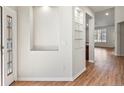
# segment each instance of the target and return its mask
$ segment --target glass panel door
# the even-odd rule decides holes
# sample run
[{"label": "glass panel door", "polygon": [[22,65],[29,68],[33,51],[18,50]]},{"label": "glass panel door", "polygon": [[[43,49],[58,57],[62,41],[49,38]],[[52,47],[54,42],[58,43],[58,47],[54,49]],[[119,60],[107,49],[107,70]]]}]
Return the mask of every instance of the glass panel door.
[{"label": "glass panel door", "polygon": [[8,56],[7,63],[7,75],[9,75],[13,73],[13,63],[12,56],[13,58],[12,48],[12,44],[13,46],[12,41],[12,17],[7,15],[6,18],[7,16],[7,58]]},{"label": "glass panel door", "polygon": [[17,60],[17,52],[16,54],[17,48],[17,38],[16,34],[17,36],[16,25],[16,11],[11,9],[12,8],[7,7],[3,7],[3,16],[2,18],[3,22],[3,26],[2,26],[3,28],[2,33],[3,31],[2,36],[2,47],[3,45],[2,53],[3,51],[2,56],[3,70],[3,74],[2,78],[4,87],[6,85],[10,85],[15,79],[16,81],[17,73],[16,75],[17,67],[16,69],[17,62],[16,64]]}]

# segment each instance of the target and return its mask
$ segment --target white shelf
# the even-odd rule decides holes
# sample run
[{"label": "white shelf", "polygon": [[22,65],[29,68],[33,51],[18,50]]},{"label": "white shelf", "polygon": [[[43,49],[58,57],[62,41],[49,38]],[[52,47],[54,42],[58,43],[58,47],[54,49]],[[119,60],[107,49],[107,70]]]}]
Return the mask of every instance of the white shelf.
[{"label": "white shelf", "polygon": [[84,40],[81,38],[75,38],[75,40]]},{"label": "white shelf", "polygon": [[75,23],[79,25],[83,25],[83,23],[78,23],[80,22],[72,21]]},{"label": "white shelf", "polygon": [[84,32],[81,30],[75,30],[75,32]]}]

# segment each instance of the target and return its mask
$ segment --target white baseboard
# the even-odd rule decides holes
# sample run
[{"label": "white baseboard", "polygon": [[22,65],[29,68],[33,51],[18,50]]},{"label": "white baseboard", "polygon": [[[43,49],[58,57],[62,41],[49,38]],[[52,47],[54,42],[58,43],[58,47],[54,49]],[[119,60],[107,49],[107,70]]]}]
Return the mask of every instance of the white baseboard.
[{"label": "white baseboard", "polygon": [[85,67],[83,70],[78,73],[74,76],[72,81],[73,81],[81,75],[86,69]]},{"label": "white baseboard", "polygon": [[115,53],[114,54],[115,56],[119,56],[119,54]]},{"label": "white baseboard", "polygon": [[88,62],[94,63],[94,60],[88,60]]},{"label": "white baseboard", "polygon": [[124,56],[124,55],[118,54],[116,53],[113,55],[118,56]]},{"label": "white baseboard", "polygon": [[68,77],[63,78],[65,77],[61,78],[62,77],[58,78],[60,77],[55,78],[57,77],[53,78],[55,77],[47,78],[38,77],[40,78],[36,77],[20,77],[19,76],[18,81],[73,81],[73,79]]}]

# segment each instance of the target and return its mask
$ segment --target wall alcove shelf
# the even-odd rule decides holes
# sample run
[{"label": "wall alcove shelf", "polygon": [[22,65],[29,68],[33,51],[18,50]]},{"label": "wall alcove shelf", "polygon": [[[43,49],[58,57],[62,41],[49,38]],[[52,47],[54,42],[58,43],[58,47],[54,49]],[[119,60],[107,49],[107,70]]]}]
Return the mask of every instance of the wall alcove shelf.
[{"label": "wall alcove shelf", "polygon": [[57,51],[59,50],[58,43],[60,26],[59,22],[60,24],[59,8],[60,7],[50,7],[34,6],[36,7],[32,7],[32,24],[33,28],[31,29],[33,29],[31,33],[31,41],[30,39],[31,46],[30,44],[31,48],[31,51]]}]

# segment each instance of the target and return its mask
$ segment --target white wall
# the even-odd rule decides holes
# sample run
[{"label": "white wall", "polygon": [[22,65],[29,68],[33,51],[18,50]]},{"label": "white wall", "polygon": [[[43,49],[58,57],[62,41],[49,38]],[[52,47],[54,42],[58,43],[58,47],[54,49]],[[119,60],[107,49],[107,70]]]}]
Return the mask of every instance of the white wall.
[{"label": "white wall", "polygon": [[[59,13],[60,26],[59,33],[58,51],[31,51],[30,48],[30,32],[32,32],[32,17],[32,7],[19,7],[18,10],[18,80],[32,80],[40,81],[44,80],[53,81],[64,81],[73,80],[85,70],[85,48],[84,46],[84,51],[81,50],[77,51],[79,55],[74,55],[77,56],[77,61],[74,61],[72,51],[73,51],[72,46],[72,31],[73,27],[72,23],[72,13],[73,15],[72,9],[74,8],[70,7],[58,7]],[[92,60],[94,60],[94,42],[93,36],[94,30],[94,26],[93,26],[93,27],[90,34],[90,53],[91,51],[90,58]],[[83,9],[84,13],[88,13],[93,19],[93,23],[92,25],[94,25],[94,21],[94,15],[92,11],[86,7],[80,7]],[[85,36],[85,30],[84,32],[84,38]],[[85,41],[84,39],[84,43],[85,45]]]},{"label": "white wall", "polygon": [[[32,31],[32,7],[18,7],[18,80],[37,81],[67,81],[72,80],[82,73],[79,72],[83,72],[85,68],[85,49],[84,47],[84,51],[79,51],[81,55],[78,55],[79,59],[81,59],[78,64],[76,61],[73,61],[72,50],[72,31],[73,27],[72,22],[72,7],[58,7],[60,18],[59,16],[60,24],[60,28],[58,32],[59,33],[58,37],[59,42],[58,43],[58,51],[31,51],[31,40],[30,35]],[[90,60],[94,61],[94,41],[93,37],[94,31],[94,14],[89,8],[85,7],[80,7],[83,9],[84,13],[88,13],[92,18],[92,28],[90,29],[91,31],[89,35],[90,39]],[[85,45],[85,41],[84,39],[84,43]],[[84,25],[85,27],[85,22]],[[85,37],[85,32],[84,35]],[[82,62],[83,60],[83,64]]]},{"label": "white wall", "polygon": [[[115,39],[115,55],[120,55],[120,50],[121,52],[120,47],[120,43],[124,43],[122,42],[120,42],[120,32],[118,23],[123,22],[124,22],[124,11],[123,13],[124,7],[122,6],[117,6],[119,7],[115,7],[115,36],[116,34]],[[118,27],[118,28],[117,29],[117,27]]]},{"label": "white wall", "polygon": [[59,43],[58,41],[59,50],[57,51],[31,51],[30,48],[30,33],[32,29],[31,28],[31,18],[29,18],[33,15],[31,14],[32,8],[30,7],[19,7],[18,10],[18,80],[34,80],[38,81],[46,80],[51,81],[64,80],[62,81],[71,80],[72,78],[72,39],[72,7],[58,7],[61,16],[59,17],[61,26],[59,31]]},{"label": "white wall", "polygon": [[41,7],[43,6],[39,7],[39,6],[37,7],[33,7],[33,28],[34,26],[32,36],[33,40],[32,43],[33,41],[33,46],[31,46],[35,49],[33,50],[37,49],[44,50],[45,47],[45,50],[53,50],[58,49],[59,36],[60,24],[60,12],[58,7]]},{"label": "white wall", "polygon": [[[111,9],[108,9],[98,12],[95,13],[95,27],[109,26],[114,25],[114,16],[115,18],[114,13],[114,8],[109,8]],[[106,17],[105,13],[109,13],[108,17],[107,15]]]},{"label": "white wall", "polygon": [[120,22],[124,21],[124,13],[122,12],[124,8],[124,6],[117,6],[119,7],[115,7],[115,22],[118,23],[116,22]]},{"label": "white wall", "polygon": [[6,6],[10,8],[11,8],[11,9],[16,11],[17,13],[17,6]]}]

